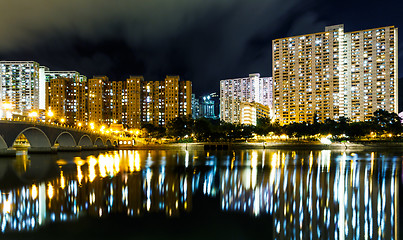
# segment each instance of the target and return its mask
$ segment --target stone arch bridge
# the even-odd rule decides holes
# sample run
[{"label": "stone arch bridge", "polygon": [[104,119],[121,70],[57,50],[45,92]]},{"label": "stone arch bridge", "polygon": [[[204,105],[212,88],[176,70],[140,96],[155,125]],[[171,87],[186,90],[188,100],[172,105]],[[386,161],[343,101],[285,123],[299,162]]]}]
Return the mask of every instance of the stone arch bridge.
[{"label": "stone arch bridge", "polygon": [[103,134],[78,128],[70,127],[59,125],[48,124],[40,122],[26,122],[16,121],[0,120],[0,154],[9,152],[18,138],[22,133],[26,138],[30,145],[28,151],[33,152],[50,152],[60,150],[85,150],[113,148],[118,146],[119,141],[116,136]]}]

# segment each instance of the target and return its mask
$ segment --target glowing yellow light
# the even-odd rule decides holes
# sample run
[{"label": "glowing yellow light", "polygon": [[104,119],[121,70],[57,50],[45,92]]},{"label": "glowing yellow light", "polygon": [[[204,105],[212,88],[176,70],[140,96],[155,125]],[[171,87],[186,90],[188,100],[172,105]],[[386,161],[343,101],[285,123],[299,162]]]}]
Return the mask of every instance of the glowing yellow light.
[{"label": "glowing yellow light", "polygon": [[116,153],[114,156],[114,173],[116,174],[120,172],[120,158],[118,154]]},{"label": "glowing yellow light", "polygon": [[60,176],[61,174],[60,179],[60,185],[63,190],[65,187],[65,179],[63,173],[63,171],[61,171]]},{"label": "glowing yellow light", "polygon": [[321,138],[320,141],[322,144],[326,144],[327,145],[331,144],[331,140],[329,138],[325,137],[323,138]]},{"label": "glowing yellow light", "polygon": [[78,122],[77,126],[80,127],[82,127],[82,123],[80,122]]},{"label": "glowing yellow light", "polygon": [[135,161],[134,163],[136,171],[140,171],[140,156],[138,151],[135,151]]},{"label": "glowing yellow light", "polygon": [[31,193],[32,199],[36,199],[38,195],[38,191],[36,185],[34,184],[33,183]]},{"label": "glowing yellow light", "polygon": [[34,111],[31,112],[27,115],[32,118],[34,118],[38,117],[38,112]]},{"label": "glowing yellow light", "polygon": [[6,102],[2,104],[3,108],[3,109],[8,110],[12,109],[12,104],[7,102]]},{"label": "glowing yellow light", "polygon": [[53,117],[54,115],[54,113],[50,110],[48,110],[47,115],[49,117]]},{"label": "glowing yellow light", "polygon": [[98,156],[98,160],[99,174],[102,177],[106,177],[107,175],[108,162],[109,162],[106,156],[102,154]]},{"label": "glowing yellow light", "polygon": [[4,203],[3,206],[3,214],[10,213],[11,211],[11,202],[9,197]]},{"label": "glowing yellow light", "polygon": [[54,190],[52,185],[50,184],[52,183],[48,183],[48,193],[47,191],[49,199],[52,199],[54,195]]},{"label": "glowing yellow light", "polygon": [[96,176],[95,169],[95,165],[97,164],[97,160],[94,157],[90,156],[89,159],[89,179],[91,183],[95,178]]},{"label": "glowing yellow light", "polygon": [[255,168],[257,165],[257,158],[258,156],[256,151],[254,151],[252,152],[251,163],[251,168]]},{"label": "glowing yellow light", "polygon": [[134,172],[134,156],[132,151],[130,151],[129,153],[128,151],[129,166],[129,170],[130,172]]},{"label": "glowing yellow light", "polygon": [[92,131],[93,130],[95,129],[95,124],[93,122],[89,122],[91,123],[89,124]]},{"label": "glowing yellow light", "polygon": [[77,178],[79,182],[80,185],[81,183],[81,182],[83,178],[82,171],[81,170],[81,166],[79,165],[77,165]]},{"label": "glowing yellow light", "polygon": [[65,123],[66,119],[65,118],[61,118],[60,121],[61,123]]}]

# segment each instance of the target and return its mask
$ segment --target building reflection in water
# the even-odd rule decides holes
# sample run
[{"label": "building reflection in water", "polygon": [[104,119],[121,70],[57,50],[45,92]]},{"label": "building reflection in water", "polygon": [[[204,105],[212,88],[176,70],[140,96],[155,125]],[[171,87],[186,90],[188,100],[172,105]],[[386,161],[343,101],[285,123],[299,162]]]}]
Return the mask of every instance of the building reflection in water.
[{"label": "building reflection in water", "polygon": [[[271,215],[273,219],[274,238],[353,239],[361,238],[374,239],[396,239],[398,235],[398,213],[399,177],[401,170],[401,160],[378,153],[352,153],[324,151],[302,152],[262,150],[258,151],[220,152],[215,155],[209,152],[139,151],[119,151],[81,158],[77,157],[59,166],[58,176],[45,181],[34,181],[30,184],[18,187],[1,189],[0,202],[0,212],[1,232],[32,230],[49,222],[58,221],[70,221],[85,215],[102,217],[111,213],[126,213],[131,216],[140,216],[148,212],[162,212],[169,216],[177,216],[192,209],[192,197],[197,191],[206,197],[219,198],[222,211],[246,212],[252,216]],[[11,164],[16,176],[29,169],[30,160],[25,157],[19,157]]]}]

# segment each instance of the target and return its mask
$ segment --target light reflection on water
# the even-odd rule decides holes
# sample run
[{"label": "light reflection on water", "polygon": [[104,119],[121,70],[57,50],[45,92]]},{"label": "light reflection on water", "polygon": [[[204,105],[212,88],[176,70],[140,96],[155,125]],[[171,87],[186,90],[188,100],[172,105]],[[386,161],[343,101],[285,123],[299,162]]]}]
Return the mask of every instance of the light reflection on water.
[{"label": "light reflection on water", "polygon": [[192,198],[195,193],[200,193],[206,198],[218,198],[221,210],[248,214],[255,218],[266,214],[273,217],[274,238],[322,238],[341,239],[345,238],[394,239],[398,238],[399,200],[399,179],[402,161],[400,156],[386,153],[366,152],[349,153],[326,150],[320,151],[300,151],[246,150],[237,152],[171,151],[118,151],[80,157],[69,156],[58,159],[45,159],[41,157],[23,155],[11,160],[0,161],[0,183],[14,181],[14,186],[0,186],[0,222],[1,232],[33,230],[52,221],[71,221],[86,215],[104,217],[111,213],[125,213],[130,216],[141,216],[150,212],[159,212],[178,217],[182,214],[192,212]]}]

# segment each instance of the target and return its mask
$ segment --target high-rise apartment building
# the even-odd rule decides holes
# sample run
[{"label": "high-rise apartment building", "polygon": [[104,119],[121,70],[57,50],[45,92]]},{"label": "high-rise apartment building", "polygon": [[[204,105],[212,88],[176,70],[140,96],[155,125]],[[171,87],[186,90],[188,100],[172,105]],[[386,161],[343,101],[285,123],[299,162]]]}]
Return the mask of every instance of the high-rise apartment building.
[{"label": "high-rise apartment building", "polygon": [[51,111],[54,113],[53,119],[60,119],[64,118],[66,122],[71,125],[74,125],[79,122],[83,123],[87,121],[87,94],[86,77],[81,75],[77,72],[73,71],[47,71],[45,73],[46,83],[45,81],[46,97],[46,110]]},{"label": "high-rise apartment building", "polygon": [[126,109],[127,116],[126,123],[129,127],[134,128],[139,128],[141,127],[142,119],[142,114],[145,114],[142,110],[142,89],[144,85],[144,78],[141,76],[130,76],[126,81],[127,96]]},{"label": "high-rise apartment building", "polygon": [[199,98],[196,98],[195,94],[193,94],[191,95],[192,99],[191,98],[192,106],[192,118],[195,119],[199,118],[200,114],[200,103]]},{"label": "high-rise apartment building", "polygon": [[220,81],[220,119],[223,121],[237,124],[241,124],[241,103],[245,102],[250,103],[259,103],[270,108],[272,107],[272,77],[260,77],[260,74],[250,74],[249,77],[223,80]]},{"label": "high-rise apartment building", "polygon": [[119,124],[123,123],[123,118],[124,120],[125,116],[123,113],[123,105],[125,104],[124,100],[126,95],[125,82],[119,81],[113,81],[112,84],[111,108],[112,110],[112,123],[116,123]]},{"label": "high-rise apartment building", "polygon": [[344,32],[344,25],[327,26],[323,32],[278,39],[273,40],[273,105],[276,117],[282,125],[294,122],[304,122],[323,121],[327,119],[337,119],[342,116],[349,118],[353,121],[365,121],[370,119],[373,113],[378,109],[382,109],[392,112],[397,112],[398,108],[397,90],[398,70],[398,62],[397,29],[393,26],[350,32]]},{"label": "high-rise apartment building", "polygon": [[[184,81],[179,79],[179,76],[167,76],[165,80],[161,81],[145,81],[143,76],[130,76],[126,81],[122,83],[123,94],[122,97],[122,123],[126,125],[130,128],[140,128],[142,124],[147,123],[157,125],[164,125],[171,120],[177,117],[191,114],[191,100],[192,86],[190,81]],[[117,95],[114,91],[113,96]]]},{"label": "high-rise apartment building", "polygon": [[191,115],[192,113],[192,105],[191,101],[192,87],[191,81],[181,80],[179,76],[166,76],[165,81],[158,81],[148,82],[143,86],[142,105],[143,123],[151,123],[155,125],[166,125],[168,122],[177,117]]},{"label": "high-rise apartment building", "polygon": [[39,63],[32,61],[0,61],[0,102],[11,104],[13,111],[19,114],[24,114],[30,111],[39,110],[40,104],[40,99],[39,95],[40,91],[39,83],[40,67]]},{"label": "high-rise apartment building", "polygon": [[112,115],[110,106],[111,94],[112,85],[107,76],[94,76],[92,79],[88,79],[87,83],[88,87],[88,121],[96,124],[109,123],[113,122],[112,119]]}]

